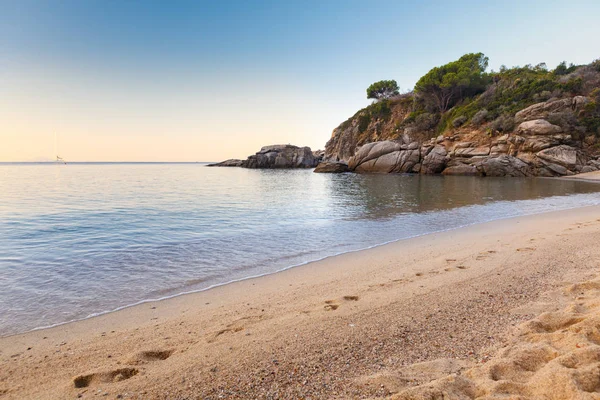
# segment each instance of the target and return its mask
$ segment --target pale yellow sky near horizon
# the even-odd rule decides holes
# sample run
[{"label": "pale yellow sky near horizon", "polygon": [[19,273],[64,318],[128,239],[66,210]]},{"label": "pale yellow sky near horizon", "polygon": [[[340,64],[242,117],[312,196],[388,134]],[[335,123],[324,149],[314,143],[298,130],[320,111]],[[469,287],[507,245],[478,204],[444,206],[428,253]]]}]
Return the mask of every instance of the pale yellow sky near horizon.
[{"label": "pale yellow sky near horizon", "polygon": [[238,85],[238,92],[219,99],[192,82],[185,88],[170,89],[154,83],[133,80],[123,83],[118,80],[89,83],[71,75],[69,87],[57,87],[54,83],[65,79],[58,75],[49,80],[36,72],[15,77],[0,96],[0,162],[49,161],[55,159],[55,134],[58,142],[58,155],[70,161],[218,161],[230,158],[245,158],[265,145],[287,143],[310,147],[314,150],[323,148],[333,129],[347,113],[342,107],[313,102],[307,90],[295,89],[292,96],[287,87],[256,95],[249,94],[259,93],[260,81]]}]

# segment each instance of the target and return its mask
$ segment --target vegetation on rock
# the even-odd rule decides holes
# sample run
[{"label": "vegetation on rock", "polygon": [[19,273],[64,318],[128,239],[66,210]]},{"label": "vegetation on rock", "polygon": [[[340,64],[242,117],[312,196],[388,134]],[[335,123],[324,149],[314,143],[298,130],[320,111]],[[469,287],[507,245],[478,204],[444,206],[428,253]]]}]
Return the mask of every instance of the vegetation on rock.
[{"label": "vegetation on rock", "polygon": [[[497,71],[488,71],[488,59],[483,53],[469,53],[452,62],[433,68],[418,80],[413,91],[399,95],[396,82],[391,80],[376,82],[367,89],[368,96],[376,101],[362,109],[334,130],[333,134],[326,146],[325,159],[346,161],[355,155],[356,149],[373,142],[390,141],[408,144],[415,142],[423,146],[421,158],[430,153],[427,143],[442,144],[449,153],[447,157],[463,157],[449,166],[457,170],[466,170],[464,163],[484,156],[491,158],[504,157],[495,164],[490,162],[489,168],[522,162],[536,173],[547,169],[537,155],[541,150],[565,145],[570,148],[586,152],[583,158],[600,155],[600,59],[586,65],[575,65],[562,62],[552,71],[544,63],[507,68],[503,66]],[[560,135],[552,137],[521,137],[517,129],[523,121],[541,119],[560,130]],[[565,171],[554,168],[550,173],[561,174]],[[524,118],[523,112],[532,108]],[[499,143],[494,138],[504,137]]]},{"label": "vegetation on rock", "polygon": [[443,113],[462,99],[483,92],[486,86],[489,77],[485,74],[488,64],[488,58],[482,53],[471,53],[463,56],[460,59],[432,69],[417,82],[415,86],[415,92],[420,94],[426,105]]},{"label": "vegetation on rock", "polygon": [[384,99],[388,99],[399,94],[399,88],[395,80],[384,80],[373,83],[367,89],[367,98],[379,100]]}]

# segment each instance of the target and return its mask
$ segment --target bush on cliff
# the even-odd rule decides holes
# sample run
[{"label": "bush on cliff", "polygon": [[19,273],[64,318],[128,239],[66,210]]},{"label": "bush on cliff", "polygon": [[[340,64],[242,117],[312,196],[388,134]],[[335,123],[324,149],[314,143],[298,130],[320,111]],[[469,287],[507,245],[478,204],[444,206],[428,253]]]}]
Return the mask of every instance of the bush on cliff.
[{"label": "bush on cliff", "polygon": [[367,99],[374,99],[378,100],[391,98],[391,97],[399,95],[399,88],[395,80],[384,80],[373,83],[367,89]]},{"label": "bush on cliff", "polygon": [[572,72],[576,69],[575,65],[571,63],[568,67],[566,61],[562,61],[556,68],[553,73],[556,75],[566,75]]},{"label": "bush on cliff", "polygon": [[488,58],[482,53],[471,53],[463,56],[458,60],[432,69],[425,75],[419,79],[415,86],[415,91],[423,97],[428,105],[441,113],[443,113],[466,97],[472,96],[485,90],[487,83],[487,75],[484,73],[488,65]]}]

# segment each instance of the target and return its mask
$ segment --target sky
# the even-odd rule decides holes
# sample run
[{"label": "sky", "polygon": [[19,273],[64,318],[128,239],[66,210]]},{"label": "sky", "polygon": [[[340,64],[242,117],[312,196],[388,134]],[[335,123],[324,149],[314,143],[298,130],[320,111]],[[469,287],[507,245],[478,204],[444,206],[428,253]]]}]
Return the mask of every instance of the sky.
[{"label": "sky", "polygon": [[545,62],[552,68],[564,60],[580,65],[600,58],[599,0],[552,1],[385,1],[328,0],[245,1],[25,0],[0,0],[0,162],[53,160],[58,153],[68,161],[217,161],[229,158],[244,158],[268,144],[288,143],[322,149],[334,128],[367,104],[366,87],[381,79],[396,79],[402,91],[407,91],[431,68],[456,59],[468,52],[483,52],[490,58],[490,69]]}]

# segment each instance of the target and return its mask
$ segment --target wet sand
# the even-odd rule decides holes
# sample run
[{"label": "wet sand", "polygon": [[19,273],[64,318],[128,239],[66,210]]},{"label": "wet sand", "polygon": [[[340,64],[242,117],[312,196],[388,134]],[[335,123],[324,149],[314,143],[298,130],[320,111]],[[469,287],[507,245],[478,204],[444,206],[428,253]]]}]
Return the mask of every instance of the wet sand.
[{"label": "wet sand", "polygon": [[0,339],[0,399],[133,398],[137,399],[298,398],[378,398],[423,399],[444,393],[451,398],[486,398],[507,392],[515,398],[597,398],[600,342],[596,321],[600,319],[600,285],[594,280],[600,268],[600,206],[502,220],[420,237],[331,258],[280,273],[158,302],[148,303],[84,321]]}]

